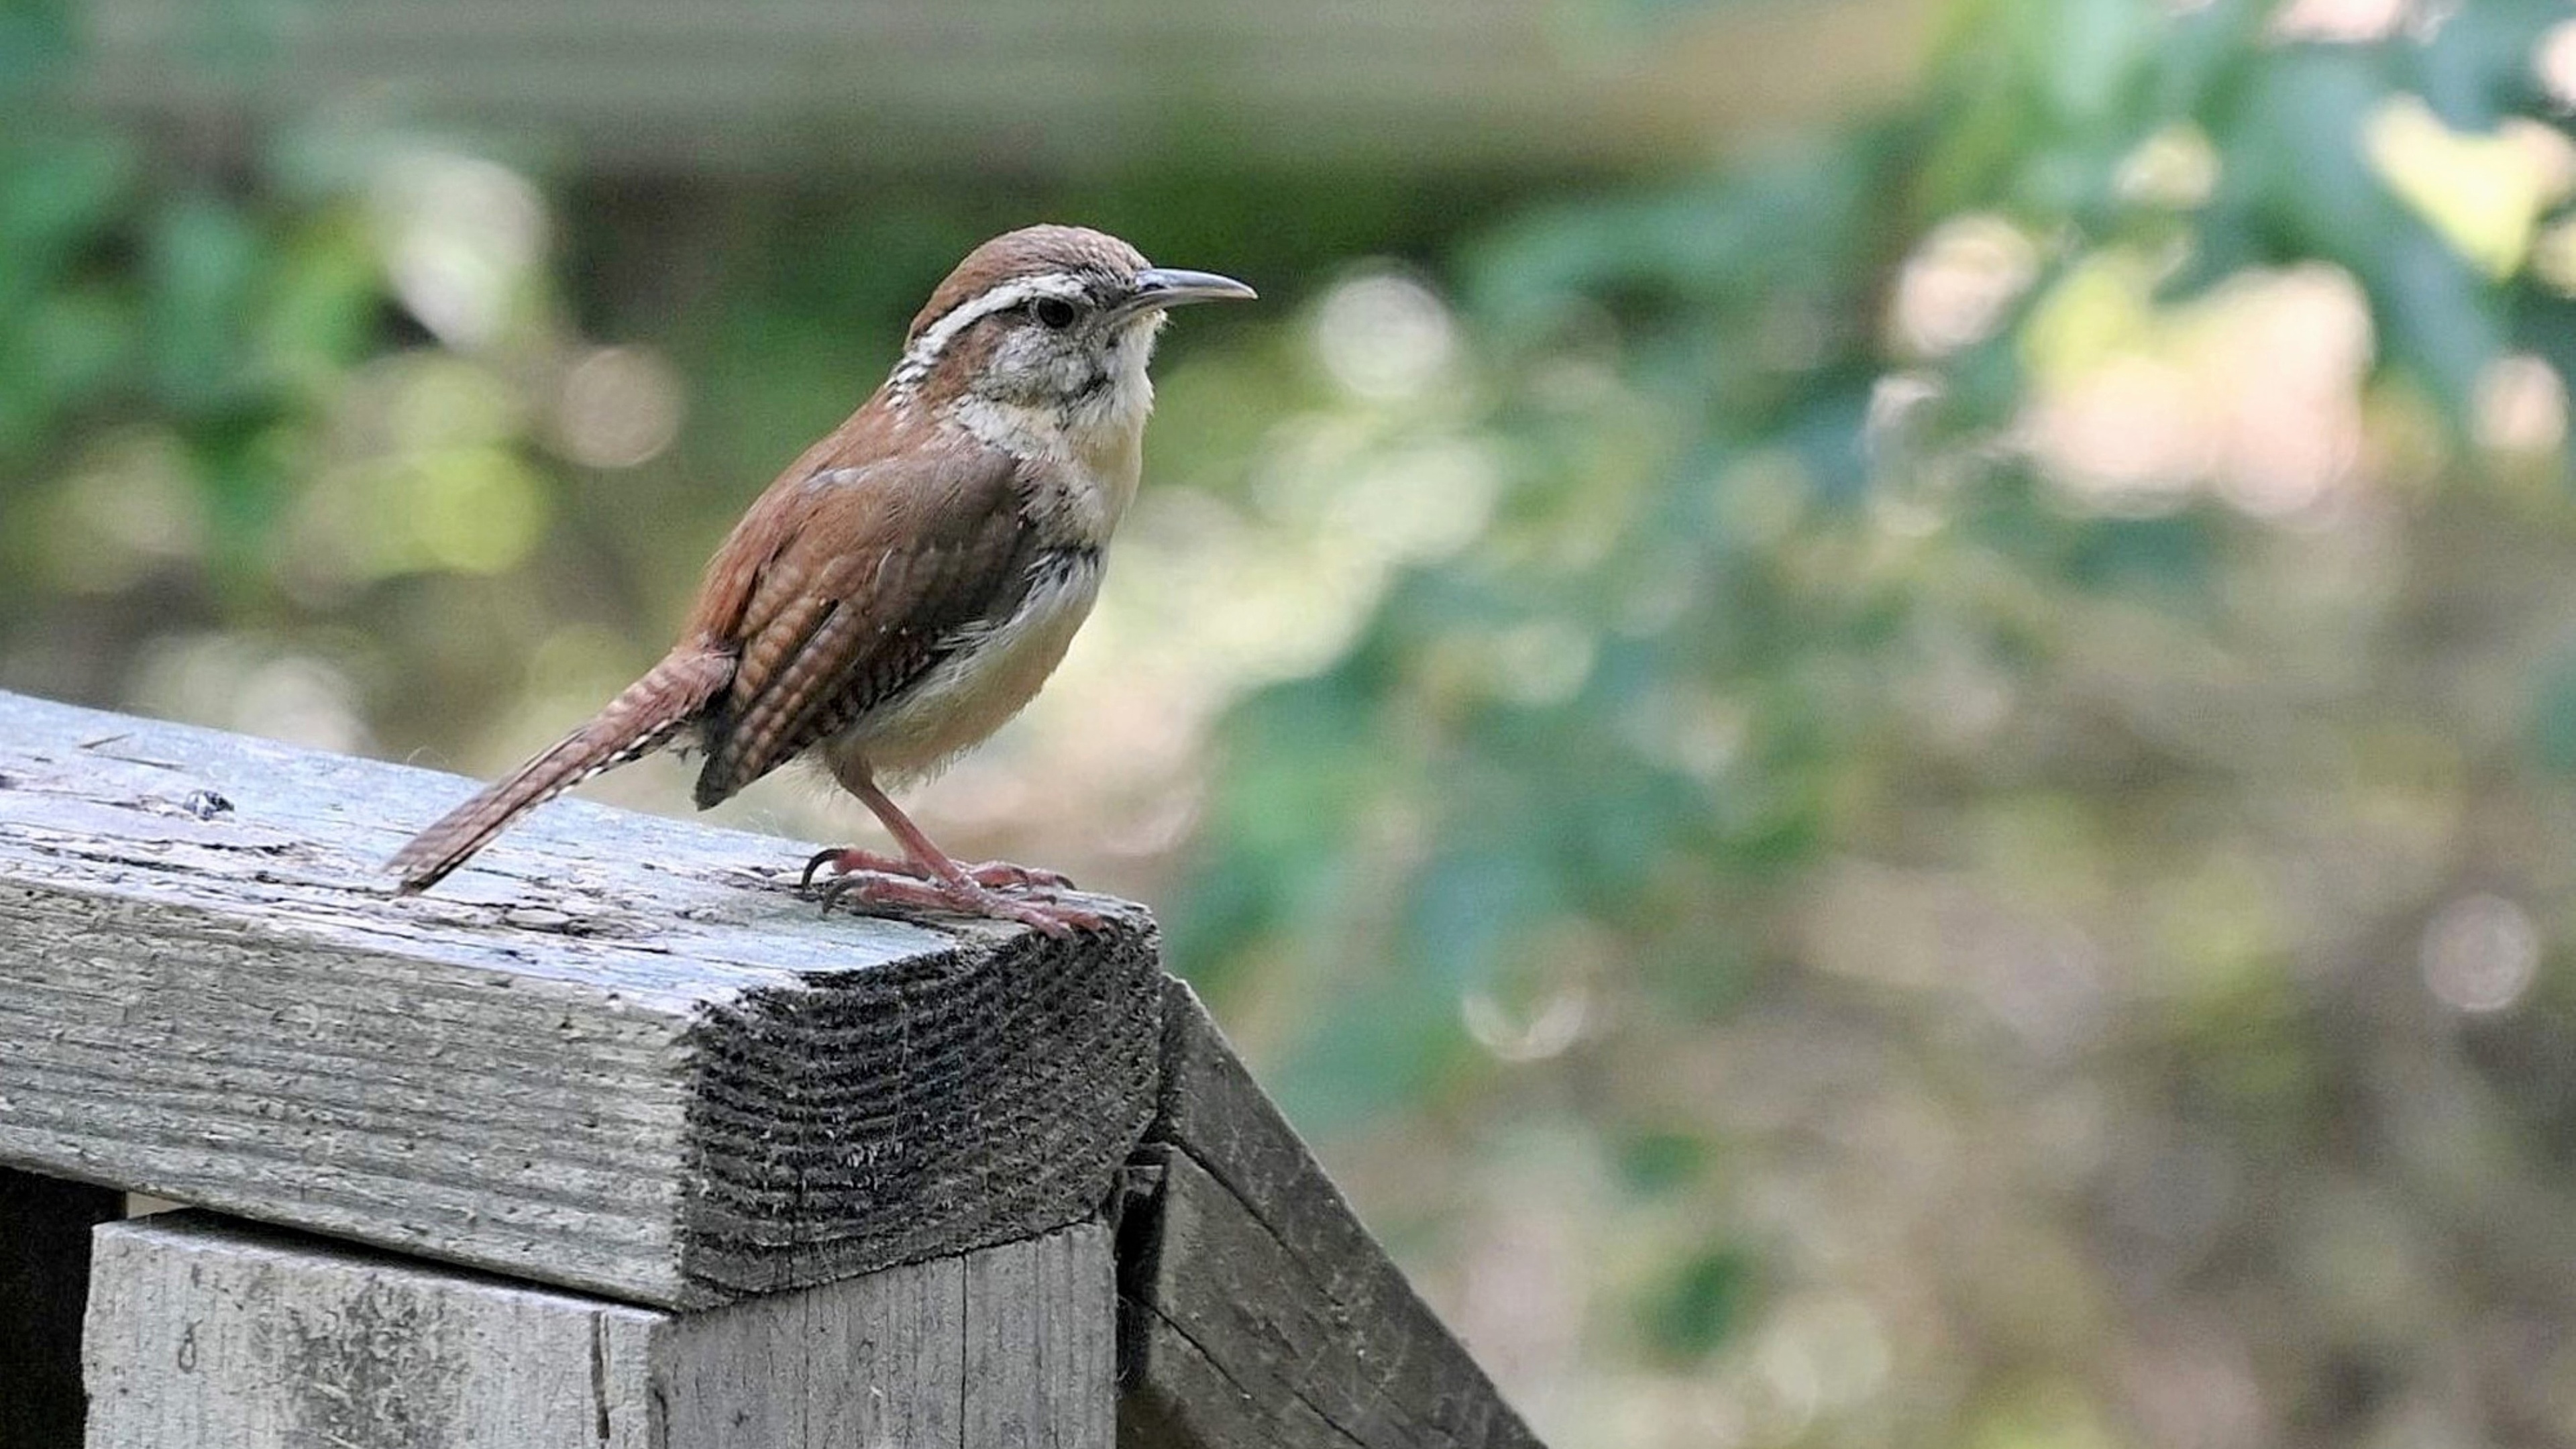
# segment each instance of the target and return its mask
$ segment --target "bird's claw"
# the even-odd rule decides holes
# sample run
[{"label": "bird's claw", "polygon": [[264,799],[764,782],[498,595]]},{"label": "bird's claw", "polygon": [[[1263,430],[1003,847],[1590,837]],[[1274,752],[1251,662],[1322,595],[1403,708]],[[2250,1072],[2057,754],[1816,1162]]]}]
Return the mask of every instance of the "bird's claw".
[{"label": "bird's claw", "polygon": [[812,888],[816,873],[828,863],[833,865],[836,872],[845,872],[849,868],[839,863],[844,856],[854,853],[828,848],[813,854],[806,863],[800,876],[799,887],[800,892]]},{"label": "bird's claw", "polygon": [[[916,861],[857,848],[821,850],[808,860],[800,878],[800,889],[811,889],[816,873],[828,864],[836,874],[867,873],[936,881],[938,874]],[[1059,872],[1002,861],[991,861],[961,868],[966,877],[981,886],[997,889],[1061,890],[1072,887],[1071,878]]]},{"label": "bird's claw", "polygon": [[1069,876],[1049,869],[1028,867],[1005,861],[990,861],[966,867],[967,876],[985,887],[1050,891],[1072,888],[1073,883]]},{"label": "bird's claw", "polygon": [[943,879],[916,862],[857,849],[820,851],[808,860],[800,878],[799,890],[812,889],[817,873],[828,866],[835,876],[821,886],[820,905],[826,915],[846,898],[861,907],[884,906],[906,907],[1018,922],[1059,938],[1102,927],[1105,919],[1097,912],[1060,902],[1011,899],[998,893],[999,889],[1054,890],[1070,886],[1071,881],[1060,873],[995,861],[963,869],[961,879]]},{"label": "bird's claw", "polygon": [[860,907],[912,908],[1027,924],[1052,937],[1065,938],[1077,931],[1096,930],[1105,922],[1098,912],[1063,903],[1013,899],[971,880],[953,882],[874,872],[844,872],[824,886],[820,898],[825,914],[846,899]]}]

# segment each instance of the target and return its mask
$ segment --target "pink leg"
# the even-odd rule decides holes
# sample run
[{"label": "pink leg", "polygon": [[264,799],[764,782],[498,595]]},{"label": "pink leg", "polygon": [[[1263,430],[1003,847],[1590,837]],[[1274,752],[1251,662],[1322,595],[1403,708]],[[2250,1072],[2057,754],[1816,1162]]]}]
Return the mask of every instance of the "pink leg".
[{"label": "pink leg", "polygon": [[825,888],[825,907],[847,894],[862,904],[910,906],[1020,922],[1057,936],[1103,924],[1098,913],[1063,904],[1020,901],[997,895],[992,886],[1064,884],[1064,877],[994,862],[968,870],[942,851],[876,785],[862,762],[834,759],[834,775],[876,814],[905,852],[898,861],[860,850],[822,852],[808,861],[804,881],[810,883],[816,870],[828,863],[841,875]]}]

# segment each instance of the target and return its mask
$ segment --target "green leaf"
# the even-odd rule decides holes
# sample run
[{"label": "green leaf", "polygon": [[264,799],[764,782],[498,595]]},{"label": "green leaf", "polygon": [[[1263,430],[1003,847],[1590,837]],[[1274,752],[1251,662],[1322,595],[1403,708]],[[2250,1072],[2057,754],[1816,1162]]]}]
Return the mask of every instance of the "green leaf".
[{"label": "green leaf", "polygon": [[0,306],[23,305],[23,299],[60,276],[83,248],[95,242],[131,201],[138,170],[135,150],[119,141],[98,136],[37,141],[0,152],[0,247],[6,250],[9,265],[0,268]]},{"label": "green leaf", "polygon": [[254,385],[245,338],[251,289],[261,264],[262,239],[235,205],[210,196],[195,195],[173,202],[155,218],[148,235],[147,277],[148,341],[153,384],[165,405],[184,413],[213,408],[242,395]]},{"label": "green leaf", "polygon": [[2399,51],[2405,79],[2455,131],[2488,132],[2509,116],[2553,109],[2554,104],[2541,90],[2532,56],[2547,30],[2572,18],[2564,0],[2480,0],[2451,9],[2423,38],[2411,41]]},{"label": "green leaf", "polygon": [[2362,283],[2381,337],[2383,361],[2420,381],[2455,431],[2464,435],[2479,380],[2506,340],[2501,294],[2385,186],[2363,154],[2362,127],[2388,95],[2382,58],[2350,47],[2309,47],[2286,53],[2264,73],[2221,143],[2228,166],[2245,168],[2239,184],[2260,199],[2260,214],[2281,259],[2317,258],[2342,264]]},{"label": "green leaf", "polygon": [[1696,1182],[1707,1166],[1710,1153],[1707,1142],[1698,1132],[1671,1130],[1630,1133],[1617,1143],[1617,1161],[1620,1178],[1633,1192],[1650,1197],[1677,1191]]},{"label": "green leaf", "polygon": [[1685,1262],[1648,1306],[1644,1326],[1651,1343],[1661,1352],[1675,1359],[1699,1359],[1726,1341],[1743,1322],[1755,1296],[1757,1271],[1749,1255],[1739,1248],[1728,1246],[1707,1248]]},{"label": "green leaf", "polygon": [[0,94],[45,84],[59,84],[80,50],[69,0],[11,0],[0,8]]}]

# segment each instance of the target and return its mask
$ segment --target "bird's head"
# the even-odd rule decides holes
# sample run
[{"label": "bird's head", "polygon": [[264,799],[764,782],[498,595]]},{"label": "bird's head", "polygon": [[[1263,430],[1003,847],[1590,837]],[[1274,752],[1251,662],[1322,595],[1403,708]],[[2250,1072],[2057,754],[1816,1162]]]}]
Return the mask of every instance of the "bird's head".
[{"label": "bird's head", "polygon": [[1041,225],[1006,233],[974,249],[940,285],[914,320],[889,385],[899,401],[1028,429],[1053,428],[1084,444],[1088,434],[1140,427],[1153,398],[1146,368],[1168,307],[1189,302],[1255,296],[1250,286],[1215,274],[1152,266],[1132,245],[1104,233],[1076,227]]}]

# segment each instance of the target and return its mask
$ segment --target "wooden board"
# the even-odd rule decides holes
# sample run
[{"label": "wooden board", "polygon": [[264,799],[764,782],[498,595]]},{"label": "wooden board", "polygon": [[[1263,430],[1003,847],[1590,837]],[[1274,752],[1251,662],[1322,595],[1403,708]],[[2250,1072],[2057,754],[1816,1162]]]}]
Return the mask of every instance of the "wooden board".
[{"label": "wooden board", "polygon": [[101,1228],[86,1339],[92,1410],[87,1442],[98,1449],[283,1449],[342,1444],[387,1449],[834,1449],[878,1444],[920,1449],[1111,1449],[1114,1427],[1112,1276],[1107,1233],[1098,1224],[690,1314],[643,1309],[399,1259],[192,1212]]},{"label": "wooden board", "polygon": [[1464,1349],[1414,1293],[1245,1070],[1187,987],[1175,981],[1168,1006],[1163,1105],[1139,1165],[1145,1188],[1124,1209],[1120,1238],[1122,1449],[1535,1449],[1537,1442]]},{"label": "wooden board", "polygon": [[984,923],[912,924],[820,913],[791,886],[809,846],[563,801],[543,809],[431,896],[396,899],[378,863],[470,787],[453,777],[0,694],[0,1162],[644,1303],[690,1307],[1040,1233],[1093,1213],[1155,1110],[1161,998],[1151,919],[1114,901],[1112,930],[1064,942]]},{"label": "wooden board", "polygon": [[360,0],[228,16],[214,63],[206,20],[192,0],[92,0],[81,8],[82,64],[63,68],[63,99],[81,112],[167,127],[202,152],[323,114],[402,123],[600,172],[826,177],[899,172],[971,189],[997,175],[1090,177],[1282,167],[1368,175],[1699,164],[1714,136],[1850,114],[1894,100],[1917,72],[1943,10],[1932,0],[1569,6],[1557,0],[1416,0],[1377,6],[1309,0],[1132,0],[1110,7],[985,0],[966,8],[871,0],[739,0],[720,7],[669,0]]},{"label": "wooden board", "polygon": [[123,1217],[123,1193],[0,1168],[0,1449],[54,1449],[79,1440],[83,1406],[79,1362],[79,1331],[89,1274],[91,1231],[95,1225]]}]

